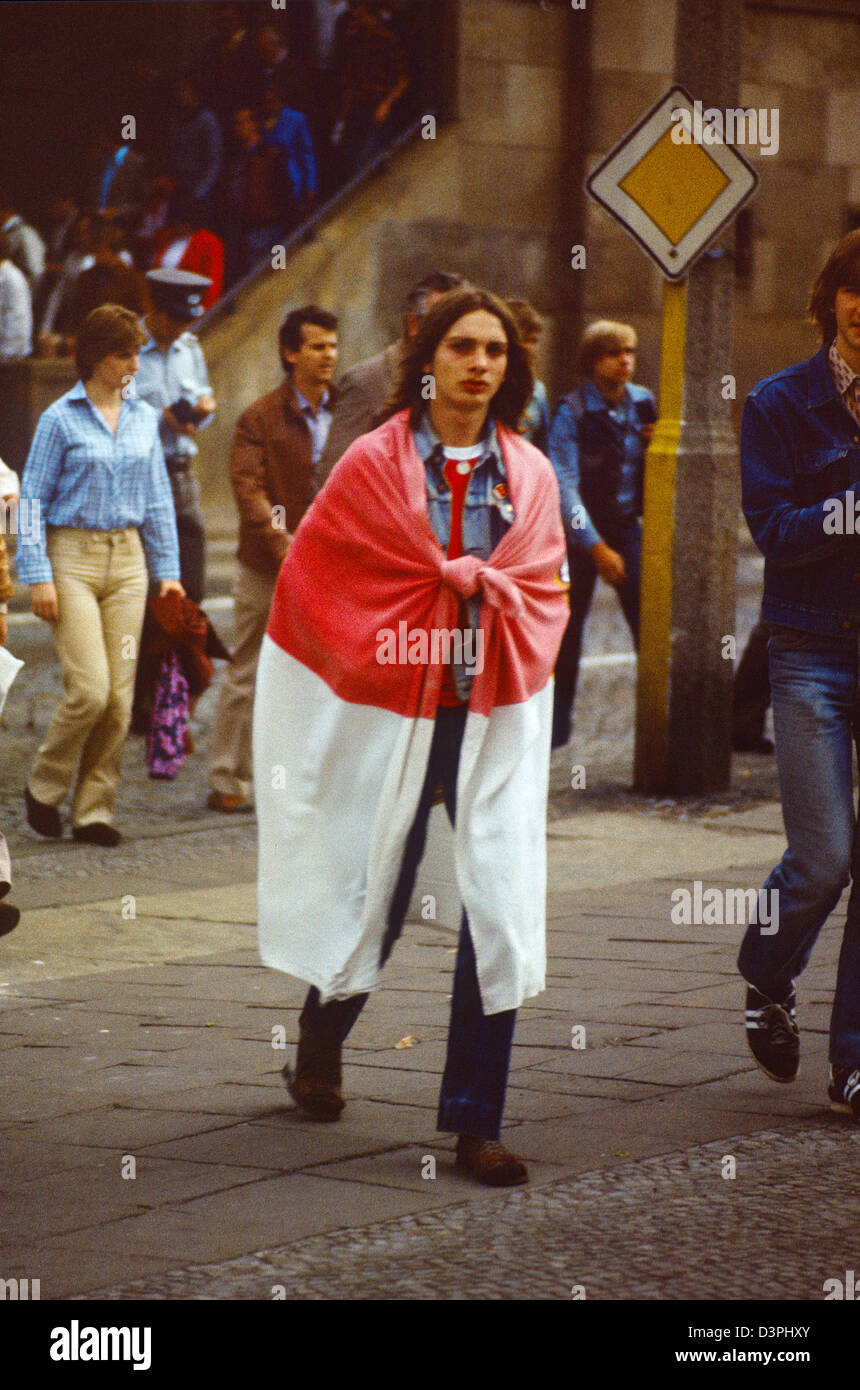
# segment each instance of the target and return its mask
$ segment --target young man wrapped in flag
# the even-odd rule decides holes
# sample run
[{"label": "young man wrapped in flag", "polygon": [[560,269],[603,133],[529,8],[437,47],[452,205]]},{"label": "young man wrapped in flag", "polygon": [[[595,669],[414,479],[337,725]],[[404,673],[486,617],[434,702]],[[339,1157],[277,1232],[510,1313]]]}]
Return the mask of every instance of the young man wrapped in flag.
[{"label": "young man wrapped in flag", "polygon": [[457,1166],[485,1184],[500,1186],[527,1181],[526,1165],[498,1142],[517,1006],[545,987],[545,827],[554,661],[567,618],[564,541],[557,484],[548,460],[515,432],[533,381],[513,320],[502,302],[484,290],[457,289],[445,294],[430,310],[404,359],[401,379],[378,428],[350,446],[296,532],[281,570],[258,671],[253,734],[259,827],[259,931],[263,962],[309,982],[295,1068],[284,1068],[289,1091],[301,1110],[317,1119],[336,1120],[342,1111],[341,1049],[400,932],[424,846],[428,816],[440,787],[454,831],[455,869],[463,907],[438,1128],[458,1135]]}]

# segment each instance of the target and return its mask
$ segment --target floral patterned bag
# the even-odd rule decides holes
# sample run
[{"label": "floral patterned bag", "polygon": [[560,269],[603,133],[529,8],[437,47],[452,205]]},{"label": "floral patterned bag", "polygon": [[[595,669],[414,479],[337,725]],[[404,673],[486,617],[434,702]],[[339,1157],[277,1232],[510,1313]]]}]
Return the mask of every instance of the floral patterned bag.
[{"label": "floral patterned bag", "polygon": [[155,693],[152,720],[147,746],[147,763],[150,778],[172,780],[185,761],[189,713],[189,691],[187,679],[181,667],[176,651],[163,658]]}]

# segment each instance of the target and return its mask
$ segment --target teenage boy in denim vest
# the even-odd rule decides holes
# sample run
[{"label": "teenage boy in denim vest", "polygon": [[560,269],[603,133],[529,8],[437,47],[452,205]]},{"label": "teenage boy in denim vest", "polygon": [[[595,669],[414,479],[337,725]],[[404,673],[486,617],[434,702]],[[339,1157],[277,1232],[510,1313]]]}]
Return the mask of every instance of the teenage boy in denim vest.
[{"label": "teenage boy in denim vest", "polygon": [[586,328],[579,346],[579,364],[584,383],[562,400],[549,435],[549,455],[559,483],[570,573],[570,617],[556,663],[552,747],[563,747],[570,739],[583,634],[598,576],[616,591],[634,643],[638,650],[643,476],[645,452],[656,420],[656,403],[650,390],[632,383],[637,345],[636,331],[629,325],[600,319]]}]

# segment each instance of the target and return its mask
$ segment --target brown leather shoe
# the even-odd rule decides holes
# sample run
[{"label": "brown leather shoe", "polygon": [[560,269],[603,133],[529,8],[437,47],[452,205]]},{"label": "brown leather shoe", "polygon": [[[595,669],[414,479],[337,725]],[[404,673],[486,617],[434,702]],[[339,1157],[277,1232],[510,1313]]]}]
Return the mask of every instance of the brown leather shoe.
[{"label": "brown leather shoe", "polygon": [[74,826],[72,832],[74,841],[90,843],[106,847],[115,847],[121,843],[123,839],[122,833],[111,824],[103,822],[90,822],[80,826]]},{"label": "brown leather shoe", "polygon": [[282,1070],[288,1092],[299,1108],[312,1118],[322,1121],[336,1121],[346,1105],[342,1095],[341,1060],[341,1048],[332,1049],[300,1025],[300,1033],[294,1074],[288,1063]]},{"label": "brown leather shoe", "polygon": [[19,909],[10,904],[4,902],[0,904],[0,937],[5,936],[16,927],[20,919],[21,914]]},{"label": "brown leather shoe", "polygon": [[207,807],[225,813],[234,813],[251,809],[251,803],[249,799],[238,795],[231,795],[212,790],[209,794],[207,800]]},{"label": "brown leather shoe", "polygon": [[461,1133],[457,1144],[456,1167],[484,1185],[495,1187],[519,1185],[528,1182],[528,1171],[521,1157],[508,1151],[498,1140],[489,1140]]},{"label": "brown leather shoe", "polygon": [[282,1069],[288,1092],[300,1110],[315,1120],[329,1122],[338,1120],[345,1106],[340,1087],[324,1081],[312,1078],[297,1079],[288,1064]]},{"label": "brown leather shoe", "polygon": [[62,838],[62,823],[58,807],[48,805],[37,800],[25,785],[24,792],[27,820],[31,827],[41,835],[50,838]]}]

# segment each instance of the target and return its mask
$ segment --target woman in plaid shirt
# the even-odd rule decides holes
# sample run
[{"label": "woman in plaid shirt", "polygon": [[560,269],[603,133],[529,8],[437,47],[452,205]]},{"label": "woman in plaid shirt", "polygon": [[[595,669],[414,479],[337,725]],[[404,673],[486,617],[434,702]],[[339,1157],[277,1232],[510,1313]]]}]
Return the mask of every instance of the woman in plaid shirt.
[{"label": "woman in plaid shirt", "polygon": [[90,312],[79,334],[75,356],[81,380],[41,415],[24,470],[20,496],[30,524],[21,530],[17,554],[18,577],[30,585],[33,612],[51,625],[62,666],[65,693],[32,767],[25,796],[29,824],[40,834],[57,839],[63,832],[58,806],[75,783],[71,810],[73,838],[111,847],[123,838],[112,824],[116,784],[129,723],[137,657],[149,577],[160,584],[160,593],[182,588],[174,507],[158,429],[158,413],[133,391],[139,348],[147,337],[135,313],[109,303]]}]

